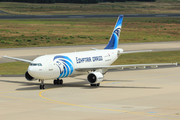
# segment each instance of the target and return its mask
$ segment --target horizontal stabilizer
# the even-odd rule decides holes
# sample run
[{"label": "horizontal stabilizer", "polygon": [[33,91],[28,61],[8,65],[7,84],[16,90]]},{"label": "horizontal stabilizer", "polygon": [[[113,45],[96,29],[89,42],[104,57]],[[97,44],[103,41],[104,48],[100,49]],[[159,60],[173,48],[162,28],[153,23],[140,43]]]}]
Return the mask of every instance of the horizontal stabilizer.
[{"label": "horizontal stabilizer", "polygon": [[138,51],[126,51],[122,53],[120,54],[123,54],[134,53],[147,52],[152,52],[152,50],[142,50]]},{"label": "horizontal stabilizer", "polygon": [[98,50],[100,49],[92,48],[90,49],[94,50]]}]

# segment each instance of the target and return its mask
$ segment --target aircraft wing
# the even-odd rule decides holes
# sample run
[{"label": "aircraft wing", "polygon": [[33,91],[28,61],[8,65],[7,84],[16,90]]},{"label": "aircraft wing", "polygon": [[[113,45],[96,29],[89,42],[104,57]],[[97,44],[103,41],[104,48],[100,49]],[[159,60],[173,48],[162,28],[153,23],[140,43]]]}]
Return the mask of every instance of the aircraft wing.
[{"label": "aircraft wing", "polygon": [[3,56],[1,57],[11,59],[24,62],[31,63],[32,63],[32,61],[24,59],[17,58],[5,56]]},{"label": "aircraft wing", "polygon": [[84,67],[80,67],[75,69],[77,71],[91,71],[92,70],[93,71],[99,69],[119,69],[130,68],[134,67],[132,68],[140,67],[144,67],[145,68],[147,66],[156,66],[154,67],[169,65],[176,65],[177,67],[177,63],[157,63],[153,64],[136,64],[122,65],[117,65],[105,66],[101,66],[87,67],[89,68]]}]

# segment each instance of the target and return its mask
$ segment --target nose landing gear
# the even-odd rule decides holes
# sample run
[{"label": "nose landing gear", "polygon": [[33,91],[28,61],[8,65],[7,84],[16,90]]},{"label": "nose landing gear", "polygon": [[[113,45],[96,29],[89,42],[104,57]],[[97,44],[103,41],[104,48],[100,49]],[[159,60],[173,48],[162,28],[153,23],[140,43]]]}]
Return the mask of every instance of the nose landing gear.
[{"label": "nose landing gear", "polygon": [[45,86],[44,84],[44,80],[42,79],[38,81],[41,81],[40,89],[45,89],[44,85]]},{"label": "nose landing gear", "polygon": [[99,87],[100,85],[100,83],[96,84],[91,84],[91,86],[94,86]]},{"label": "nose landing gear", "polygon": [[61,78],[60,80],[58,79],[56,80],[54,80],[54,85],[62,85],[63,84],[63,80]]}]

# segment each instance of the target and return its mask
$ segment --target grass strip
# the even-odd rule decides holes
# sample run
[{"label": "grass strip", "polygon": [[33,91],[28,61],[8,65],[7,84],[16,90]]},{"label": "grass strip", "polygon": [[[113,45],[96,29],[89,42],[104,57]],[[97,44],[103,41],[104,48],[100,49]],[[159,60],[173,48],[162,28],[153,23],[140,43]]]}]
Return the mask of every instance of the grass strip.
[{"label": "grass strip", "polygon": [[9,63],[4,63],[0,64],[0,75],[12,75],[25,74],[25,73],[28,68],[29,64],[28,63],[20,62],[11,62]]},{"label": "grass strip", "polygon": [[171,13],[176,14],[174,13],[179,13],[180,8],[179,10],[180,1],[178,0],[156,0],[156,2],[136,2],[132,1],[126,2],[117,2],[113,3],[107,2],[103,2],[96,4],[80,4],[64,3],[46,4],[34,3],[30,3],[10,2],[0,2],[0,10],[1,10],[9,14],[34,15],[57,15],[72,14],[76,15],[87,14],[120,14],[118,13],[125,14],[164,14]]},{"label": "grass strip", "polygon": [[[117,18],[107,18],[95,19],[91,19],[60,19],[26,20],[0,20],[0,48],[5,48],[28,47],[51,46],[76,45],[99,44],[107,44],[115,24]],[[174,41],[179,41],[180,33],[180,18],[124,18],[122,28],[120,39],[119,43],[129,43],[150,42]]]}]

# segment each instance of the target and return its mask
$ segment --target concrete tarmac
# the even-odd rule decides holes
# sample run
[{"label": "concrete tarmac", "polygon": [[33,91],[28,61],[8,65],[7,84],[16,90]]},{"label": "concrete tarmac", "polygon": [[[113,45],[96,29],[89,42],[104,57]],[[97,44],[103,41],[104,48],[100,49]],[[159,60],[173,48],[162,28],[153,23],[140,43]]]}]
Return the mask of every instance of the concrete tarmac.
[{"label": "concrete tarmac", "polygon": [[[180,73],[180,67],[175,66],[173,67],[166,67],[155,69],[129,70],[114,70],[106,73],[104,80],[99,87],[90,87],[86,80],[87,75],[80,76],[73,78],[64,78],[64,85],[53,85],[53,80],[49,80],[45,81],[45,90],[40,90],[39,87],[40,83],[37,81],[28,81],[23,77],[19,76],[13,77],[0,77],[0,119],[5,120],[13,119],[18,120],[35,120],[40,119],[47,120],[51,119],[74,120],[121,120],[180,120],[180,79],[179,81]],[[104,48],[105,45],[87,45],[83,46],[74,46],[66,47],[68,46],[51,47],[29,48],[22,48],[0,49],[0,55],[6,55],[14,57],[23,57],[30,56],[30,57],[44,54],[59,53],[75,51],[89,50],[90,47],[100,48]],[[180,42],[163,42],[159,43],[151,43],[129,44],[120,44],[120,47],[127,51],[132,50],[152,49],[157,51],[178,50],[179,48]],[[1,61],[4,58],[0,58]]]},{"label": "concrete tarmac", "polygon": [[35,120],[40,119],[47,120],[51,119],[74,120],[121,120],[119,119],[128,120],[180,120],[180,83],[179,79],[180,75],[180,67],[173,67],[169,68],[149,69],[142,70],[122,71],[123,70],[118,71],[108,72],[105,76],[104,82],[101,83],[100,87],[92,87],[85,81],[87,76],[85,75],[73,78],[64,78],[64,85],[52,85],[53,80],[45,81],[45,90],[40,90],[38,81],[26,81],[24,77],[0,77],[0,118],[3,120],[15,119],[16,120]]}]

